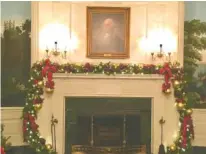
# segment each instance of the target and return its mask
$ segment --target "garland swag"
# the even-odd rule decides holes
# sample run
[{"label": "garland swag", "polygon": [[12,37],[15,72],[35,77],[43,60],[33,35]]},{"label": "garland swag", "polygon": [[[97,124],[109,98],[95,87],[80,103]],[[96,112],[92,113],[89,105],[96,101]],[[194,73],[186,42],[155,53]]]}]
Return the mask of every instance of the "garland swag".
[{"label": "garland swag", "polygon": [[3,131],[4,133],[4,127],[5,127],[2,123],[1,125],[1,144],[0,149],[1,153],[0,151],[1,154],[6,154],[6,150],[7,152],[11,147],[11,143],[7,141],[10,139],[10,135],[9,137],[5,137]]},{"label": "garland swag", "polygon": [[167,154],[187,153],[191,147],[191,142],[194,137],[193,123],[191,115],[192,111],[191,107],[187,104],[188,98],[185,89],[186,82],[184,80],[184,76],[183,69],[179,67],[178,63],[171,64],[166,62],[164,65],[142,64],[137,65],[135,64],[122,64],[106,63],[92,64],[88,63],[82,64],[73,64],[69,63],[60,65],[61,64],[53,63],[48,59],[38,62],[33,64],[30,74],[30,78],[28,82],[28,87],[26,93],[26,104],[23,110],[23,127],[24,141],[28,143],[40,154],[56,154],[56,153],[50,144],[46,144],[46,140],[44,138],[40,137],[40,133],[38,129],[38,125],[36,122],[38,112],[41,108],[44,100],[43,95],[44,91],[51,93],[53,92],[55,84],[53,80],[53,73],[68,73],[103,74],[107,75],[124,74],[155,74],[164,75],[164,82],[162,85],[162,92],[166,94],[170,94],[172,85],[174,89],[174,96],[176,100],[175,104],[179,113],[180,117],[179,116],[180,127],[179,134],[173,144],[167,147]]}]

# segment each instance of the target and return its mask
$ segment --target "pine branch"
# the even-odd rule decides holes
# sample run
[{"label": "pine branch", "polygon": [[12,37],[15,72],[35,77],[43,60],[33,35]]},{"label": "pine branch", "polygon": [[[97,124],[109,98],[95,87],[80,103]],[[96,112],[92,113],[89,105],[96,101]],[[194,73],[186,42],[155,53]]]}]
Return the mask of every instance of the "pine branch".
[{"label": "pine branch", "polygon": [[11,147],[11,143],[9,142],[8,141],[10,137],[11,136],[7,137],[4,137],[3,133],[4,129],[4,125],[2,123],[1,126],[1,147],[2,147],[6,150],[7,150]]}]

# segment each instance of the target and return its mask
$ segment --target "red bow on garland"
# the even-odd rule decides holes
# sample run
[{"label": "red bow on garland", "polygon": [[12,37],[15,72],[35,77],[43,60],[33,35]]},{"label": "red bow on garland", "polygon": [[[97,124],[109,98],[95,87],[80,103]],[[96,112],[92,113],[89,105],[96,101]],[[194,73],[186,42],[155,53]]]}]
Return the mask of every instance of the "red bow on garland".
[{"label": "red bow on garland", "polygon": [[53,72],[54,74],[57,70],[57,68],[52,64],[51,63],[49,59],[46,59],[45,61],[45,65],[42,70],[42,76],[47,78],[46,84],[46,88],[54,89],[54,82],[52,81],[53,77]]},{"label": "red bow on garland", "polygon": [[1,154],[6,154],[4,148],[2,147],[0,147],[1,149]]},{"label": "red bow on garland", "polygon": [[159,73],[164,75],[164,79],[165,81],[162,85],[162,91],[165,92],[168,90],[166,89],[170,89],[171,85],[170,80],[172,76],[172,72],[170,67],[169,64],[170,63],[165,63],[163,67],[159,70]]}]

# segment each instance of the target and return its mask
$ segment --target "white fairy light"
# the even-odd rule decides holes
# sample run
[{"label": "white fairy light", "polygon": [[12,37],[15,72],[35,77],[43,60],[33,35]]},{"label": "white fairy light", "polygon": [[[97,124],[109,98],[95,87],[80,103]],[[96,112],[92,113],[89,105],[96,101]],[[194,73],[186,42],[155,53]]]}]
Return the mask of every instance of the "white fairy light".
[{"label": "white fairy light", "polygon": [[183,147],[182,150],[184,153],[186,151]]}]

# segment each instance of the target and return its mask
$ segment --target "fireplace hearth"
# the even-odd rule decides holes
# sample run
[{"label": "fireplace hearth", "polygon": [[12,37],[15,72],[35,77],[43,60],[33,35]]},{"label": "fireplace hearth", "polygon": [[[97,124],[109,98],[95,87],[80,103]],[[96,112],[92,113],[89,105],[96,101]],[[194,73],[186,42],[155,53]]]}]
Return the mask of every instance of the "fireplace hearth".
[{"label": "fireplace hearth", "polygon": [[145,154],[150,152],[151,126],[151,99],[147,98],[141,99],[143,98],[90,98],[68,98],[66,102],[67,109],[66,126],[67,133],[66,134],[66,143],[67,145],[65,151],[72,154],[91,154],[89,153],[98,154],[111,153],[126,154],[130,154],[137,153]]}]

